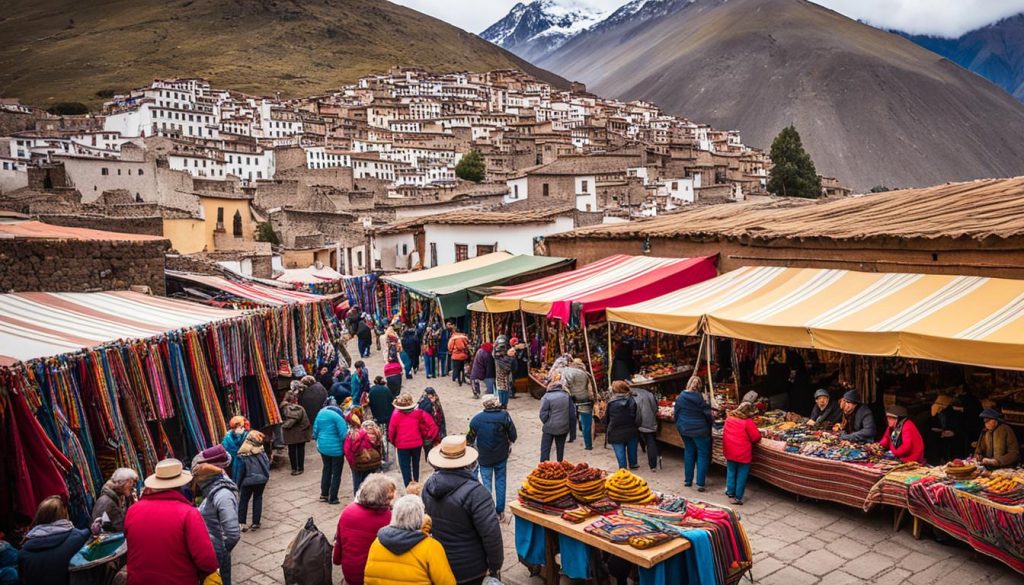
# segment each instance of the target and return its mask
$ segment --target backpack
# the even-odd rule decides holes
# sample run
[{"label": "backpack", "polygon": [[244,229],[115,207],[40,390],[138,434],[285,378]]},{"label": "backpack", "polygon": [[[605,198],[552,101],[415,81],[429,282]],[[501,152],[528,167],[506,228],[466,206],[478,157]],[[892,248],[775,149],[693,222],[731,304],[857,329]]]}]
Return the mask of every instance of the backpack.
[{"label": "backpack", "polygon": [[[382,460],[382,455],[380,450],[370,442],[368,446],[361,447],[356,450],[354,456],[354,460],[351,464],[352,469],[356,471],[370,471],[380,468]],[[358,435],[358,430],[350,432],[349,440],[355,440]]]},{"label": "backpack", "polygon": [[332,560],[333,548],[331,543],[316,526],[311,516],[289,545],[282,565],[285,585],[332,585]]}]

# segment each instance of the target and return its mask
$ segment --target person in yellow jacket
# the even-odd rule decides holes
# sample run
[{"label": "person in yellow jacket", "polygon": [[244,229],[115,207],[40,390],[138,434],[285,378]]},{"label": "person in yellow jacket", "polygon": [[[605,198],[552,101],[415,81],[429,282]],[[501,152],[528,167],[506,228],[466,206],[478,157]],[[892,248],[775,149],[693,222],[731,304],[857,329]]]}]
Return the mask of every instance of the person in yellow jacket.
[{"label": "person in yellow jacket", "polygon": [[393,507],[390,524],[379,531],[378,536],[370,548],[364,575],[364,585],[410,584],[415,585],[457,585],[442,545],[423,530],[425,513],[423,501],[417,495],[406,495],[396,501]]}]

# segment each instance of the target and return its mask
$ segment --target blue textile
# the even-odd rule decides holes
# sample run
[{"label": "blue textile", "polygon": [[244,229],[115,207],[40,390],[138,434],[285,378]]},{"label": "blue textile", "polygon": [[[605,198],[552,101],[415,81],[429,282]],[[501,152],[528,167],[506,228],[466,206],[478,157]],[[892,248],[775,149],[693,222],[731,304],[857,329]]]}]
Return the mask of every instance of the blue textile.
[{"label": "blue textile", "polygon": [[545,536],[543,527],[516,516],[515,521],[515,542],[517,554],[525,563],[532,565],[543,565],[545,561]]},{"label": "blue textile", "polygon": [[589,547],[581,542],[565,535],[559,534],[559,547],[562,573],[571,579],[587,579],[589,575]]}]

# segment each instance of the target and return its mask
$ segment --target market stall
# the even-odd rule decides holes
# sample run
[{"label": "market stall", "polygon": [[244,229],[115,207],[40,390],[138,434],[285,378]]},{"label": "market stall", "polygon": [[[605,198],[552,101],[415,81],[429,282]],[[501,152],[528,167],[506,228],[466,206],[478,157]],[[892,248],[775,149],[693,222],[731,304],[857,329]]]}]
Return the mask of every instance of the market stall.
[{"label": "market stall", "polygon": [[606,387],[610,363],[608,341],[603,325],[605,309],[611,307],[634,303],[661,295],[715,277],[717,257],[704,257],[676,259],[641,256],[614,255],[574,270],[509,287],[483,298],[469,307],[472,311],[493,315],[501,315],[506,328],[488,332],[491,336],[500,333],[523,338],[531,347],[535,362],[530,375],[540,382],[558,356],[568,353],[587,361],[599,387]]},{"label": "market stall", "polygon": [[345,276],[330,267],[321,264],[297,269],[284,269],[274,277],[276,281],[287,284],[298,290],[320,295],[336,294],[343,292],[344,286],[343,281]]},{"label": "market stall", "polygon": [[443,319],[458,319],[467,316],[467,305],[480,298],[472,289],[495,286],[534,278],[571,268],[574,259],[510,254],[506,252],[495,252],[448,265],[412,272],[385,276],[381,279],[386,313],[390,315],[400,310],[406,323],[425,317],[439,316]]},{"label": "market stall", "polygon": [[[728,508],[671,495],[654,493],[643,479],[624,469],[611,474],[583,463],[575,465],[565,462],[543,462],[525,478],[517,501],[509,506],[516,519],[516,550],[521,560],[528,565],[541,566],[547,583],[559,583],[559,572],[572,579],[596,578],[603,573],[602,551],[638,567],[640,583],[646,585],[680,583],[712,585],[737,583],[751,568],[753,561],[748,539],[737,515]],[[560,571],[556,564],[556,549],[561,561]]]},{"label": "market stall", "polygon": [[86,523],[91,501],[115,467],[131,467],[142,477],[153,472],[157,460],[174,455],[187,461],[194,453],[220,441],[228,417],[242,413],[258,428],[281,422],[270,382],[283,341],[282,324],[273,312],[241,312],[130,292],[96,293],[21,293],[0,295],[0,426],[0,475],[12,479],[13,491],[2,490],[0,513],[8,530],[31,517],[40,499],[57,493],[67,496],[75,523]]}]

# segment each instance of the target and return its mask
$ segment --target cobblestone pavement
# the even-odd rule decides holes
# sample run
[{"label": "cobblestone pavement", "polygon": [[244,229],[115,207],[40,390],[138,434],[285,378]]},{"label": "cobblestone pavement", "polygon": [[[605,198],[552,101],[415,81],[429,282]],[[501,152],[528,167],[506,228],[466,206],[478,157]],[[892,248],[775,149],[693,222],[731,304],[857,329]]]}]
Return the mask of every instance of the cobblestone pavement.
[{"label": "cobblestone pavement", "polygon": [[[941,545],[927,538],[915,541],[905,520],[902,531],[893,534],[891,512],[879,510],[868,513],[825,502],[796,501],[795,497],[751,477],[741,514],[755,554],[754,582],[767,585],[842,585],[847,583],[972,585],[976,583],[1021,584],[1024,578],[1002,564],[959,544]],[[302,476],[289,476],[286,453],[276,458],[274,471],[267,487],[261,530],[244,533],[241,542],[233,552],[233,579],[236,585],[282,583],[281,564],[288,544],[310,516],[329,539],[333,539],[340,509],[351,500],[351,476],[347,464],[342,479],[341,506],[318,502],[321,462],[313,443],[308,444],[306,470]],[[508,498],[514,498],[517,487],[538,461],[541,430],[537,417],[538,401],[522,395],[509,404],[519,435],[508,466]],[[428,384],[438,390],[446,415],[449,434],[465,432],[470,418],[480,409],[480,401],[473,400],[468,386],[459,388],[449,380],[425,380],[422,370],[413,380],[406,380],[402,386],[416,397]],[[682,451],[666,446],[661,469],[651,474],[641,451],[641,473],[656,490],[690,496],[699,495],[682,485]],[[506,555],[502,581],[509,584],[541,584],[540,579],[531,579],[515,554],[513,523],[503,526]],[[614,453],[598,445],[587,453],[579,440],[566,446],[566,459],[614,469]],[[704,499],[725,505],[723,469],[713,465]],[[372,376],[380,373],[383,365],[378,351],[367,360]],[[427,478],[430,468],[424,461],[421,465],[421,482]],[[334,567],[334,583],[343,583],[340,568]],[[400,473],[393,467],[389,474],[401,484]]]}]

